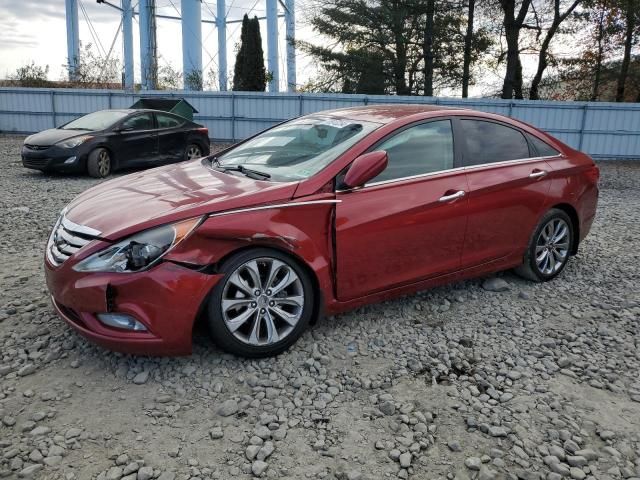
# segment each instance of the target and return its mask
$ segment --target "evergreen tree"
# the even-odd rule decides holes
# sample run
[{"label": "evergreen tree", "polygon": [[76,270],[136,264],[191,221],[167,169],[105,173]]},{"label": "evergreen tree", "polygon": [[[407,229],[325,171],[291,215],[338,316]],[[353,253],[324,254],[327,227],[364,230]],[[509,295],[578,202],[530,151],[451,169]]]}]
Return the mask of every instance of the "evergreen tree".
[{"label": "evergreen tree", "polygon": [[264,60],[260,30],[259,21],[257,17],[251,19],[245,14],[243,20],[241,32],[241,43],[237,54],[234,73],[233,91],[265,91],[267,78]]}]

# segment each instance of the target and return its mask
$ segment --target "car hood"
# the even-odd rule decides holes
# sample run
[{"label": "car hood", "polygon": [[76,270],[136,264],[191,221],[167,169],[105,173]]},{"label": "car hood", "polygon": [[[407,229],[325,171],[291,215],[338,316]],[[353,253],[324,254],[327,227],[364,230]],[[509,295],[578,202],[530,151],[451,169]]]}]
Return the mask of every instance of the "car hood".
[{"label": "car hood", "polygon": [[34,134],[26,138],[24,142],[26,144],[41,146],[49,146],[59,142],[65,140],[78,136],[90,134],[95,134],[95,132],[91,132],[84,130],[49,129],[44,131]]},{"label": "car hood", "polygon": [[287,200],[293,197],[298,182],[279,183],[256,180],[246,177],[214,170],[204,164],[205,160],[200,159],[139,172],[105,182],[82,193],[67,206],[66,217],[73,222],[99,231],[102,238],[114,240],[139,231],[169,222],[216,212]]}]

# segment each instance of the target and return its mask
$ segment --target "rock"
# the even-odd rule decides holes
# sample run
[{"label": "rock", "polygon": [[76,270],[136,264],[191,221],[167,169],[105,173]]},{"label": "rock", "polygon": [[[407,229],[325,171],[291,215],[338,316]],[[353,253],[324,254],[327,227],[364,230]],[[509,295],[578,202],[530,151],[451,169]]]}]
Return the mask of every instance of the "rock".
[{"label": "rock", "polygon": [[478,476],[477,475],[476,480],[494,480],[498,478],[498,473],[487,466],[483,464],[480,468]]},{"label": "rock", "polygon": [[508,433],[506,429],[504,427],[498,426],[490,426],[488,429],[488,434],[493,437],[506,437]]},{"label": "rock", "polygon": [[577,467],[571,467],[570,470],[570,475],[572,479],[579,480],[584,480],[586,477],[586,473],[585,475],[584,471]]},{"label": "rock", "polygon": [[109,469],[106,474],[105,479],[106,480],[119,480],[121,479],[123,475],[123,471],[122,467],[116,466],[114,466]]},{"label": "rock", "polygon": [[482,284],[482,289],[493,292],[503,292],[509,290],[510,288],[509,284],[505,280],[496,277],[492,277],[485,280]]},{"label": "rock", "polygon": [[448,448],[452,451],[455,452],[459,452],[463,449],[462,448],[459,442],[454,440],[447,442],[447,444]]},{"label": "rock", "polygon": [[163,472],[158,478],[157,480],[175,480],[175,473],[171,472]]},{"label": "rock", "polygon": [[381,403],[378,407],[381,412],[385,415],[390,416],[394,414],[396,410],[396,408],[392,401],[386,401]]},{"label": "rock", "polygon": [[223,438],[224,434],[222,428],[218,426],[209,431],[210,438],[214,440]]},{"label": "rock", "polygon": [[43,468],[44,467],[40,464],[35,464],[27,466],[20,471],[19,476],[23,478],[35,478],[35,477]]},{"label": "rock", "polygon": [[474,471],[479,471],[482,464],[480,458],[476,457],[468,457],[465,461],[464,463],[467,468]]},{"label": "rock", "polygon": [[33,374],[36,370],[36,368],[34,364],[27,364],[19,369],[17,372],[18,376],[22,377],[25,376]]},{"label": "rock", "polygon": [[231,416],[238,412],[239,407],[237,401],[233,400],[234,399],[230,399],[220,404],[217,410],[218,415],[225,417]]},{"label": "rock", "polygon": [[616,434],[612,431],[608,430],[603,430],[605,431],[598,431],[598,436],[604,441],[610,440],[615,438]]},{"label": "rock", "polygon": [[137,480],[150,480],[153,478],[154,472],[152,467],[148,466],[145,466],[140,468],[137,472]]},{"label": "rock", "polygon": [[266,471],[268,467],[267,463],[263,461],[257,460],[251,465],[251,471],[255,476],[259,477]]},{"label": "rock", "polygon": [[137,385],[141,385],[147,383],[147,382],[149,378],[149,371],[145,370],[137,374],[133,377],[132,382]]},{"label": "rock", "polygon": [[412,455],[408,452],[404,452],[406,453],[402,453],[399,457],[399,462],[401,467],[404,468],[408,468],[411,464]]},{"label": "rock", "polygon": [[260,452],[261,447],[260,445],[250,445],[246,448],[245,453],[245,455],[248,460],[253,460],[257,457],[259,450]]}]

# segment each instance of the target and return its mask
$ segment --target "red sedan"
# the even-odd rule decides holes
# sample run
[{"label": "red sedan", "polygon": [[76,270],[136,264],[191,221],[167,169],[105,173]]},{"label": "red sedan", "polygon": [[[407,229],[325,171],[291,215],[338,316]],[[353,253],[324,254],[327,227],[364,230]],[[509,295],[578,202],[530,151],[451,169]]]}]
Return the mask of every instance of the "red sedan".
[{"label": "red sedan", "polygon": [[214,341],[228,352],[255,357],[277,354],[293,344],[307,326],[323,313],[331,314],[449,282],[512,268],[531,281],[547,281],[559,275],[590,229],[596,211],[599,171],[591,158],[527,124],[497,115],[431,106],[401,105],[353,108],[316,113],[280,124],[216,155],[121,177],[85,191],[64,209],[46,246],[45,267],[47,283],[57,312],[80,334],[109,349],[140,354],[171,355],[191,353],[193,323],[199,315],[207,320]]}]

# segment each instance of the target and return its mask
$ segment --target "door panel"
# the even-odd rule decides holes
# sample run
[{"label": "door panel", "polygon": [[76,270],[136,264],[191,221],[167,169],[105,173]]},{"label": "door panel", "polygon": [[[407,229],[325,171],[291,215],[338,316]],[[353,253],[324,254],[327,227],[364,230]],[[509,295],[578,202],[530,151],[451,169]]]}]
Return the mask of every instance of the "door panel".
[{"label": "door panel", "polygon": [[337,291],[339,300],[348,300],[393,287],[450,272],[458,269],[464,240],[468,202],[465,196],[443,202],[439,199],[445,195],[467,190],[466,175],[460,168],[452,171],[432,174],[417,178],[366,187],[358,190],[337,193],[336,224]]},{"label": "door panel", "polygon": [[473,266],[503,257],[525,248],[534,227],[542,214],[541,210],[545,202],[551,183],[548,179],[551,168],[543,159],[531,159],[520,161],[499,163],[467,168],[469,212],[467,232],[462,260],[462,268]]},{"label": "door panel", "polygon": [[182,126],[185,122],[171,115],[157,113],[156,118],[158,126],[159,150],[159,156],[158,160],[162,162],[172,162],[182,160],[186,147],[186,138],[187,134]]},{"label": "door panel", "polygon": [[130,117],[122,122],[120,128],[132,128],[132,130],[124,130],[113,135],[111,143],[114,147],[116,158],[120,167],[129,166],[139,166],[148,164],[157,154],[157,135],[154,128],[153,118],[150,113],[146,113]]}]

